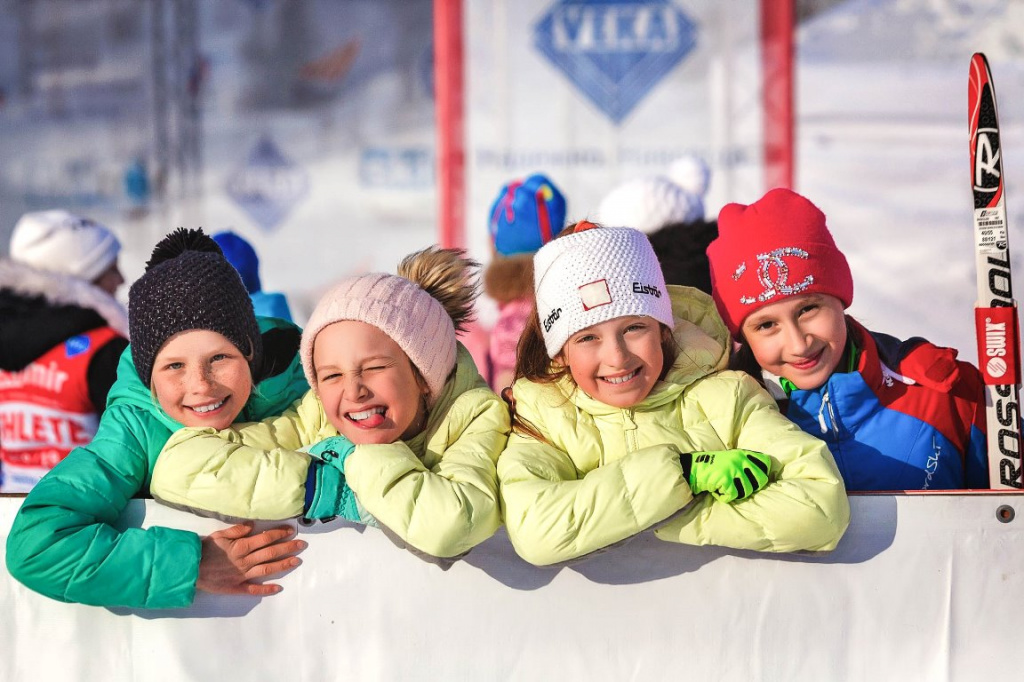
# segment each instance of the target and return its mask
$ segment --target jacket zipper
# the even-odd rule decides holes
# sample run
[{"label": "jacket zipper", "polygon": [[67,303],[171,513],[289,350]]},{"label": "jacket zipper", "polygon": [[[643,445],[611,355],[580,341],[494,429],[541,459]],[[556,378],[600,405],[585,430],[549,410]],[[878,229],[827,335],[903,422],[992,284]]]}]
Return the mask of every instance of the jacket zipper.
[{"label": "jacket zipper", "polygon": [[634,419],[635,411],[634,407],[622,411],[623,417],[625,437],[627,446],[627,452],[635,452],[638,448],[637,440],[636,436],[637,426]]},{"label": "jacket zipper", "polygon": [[834,411],[827,388],[822,396],[822,400],[819,409],[818,418],[820,430],[823,435],[828,433],[829,431],[825,418],[824,413],[827,408],[828,415],[831,422],[833,434],[837,440],[840,434],[836,420]]}]

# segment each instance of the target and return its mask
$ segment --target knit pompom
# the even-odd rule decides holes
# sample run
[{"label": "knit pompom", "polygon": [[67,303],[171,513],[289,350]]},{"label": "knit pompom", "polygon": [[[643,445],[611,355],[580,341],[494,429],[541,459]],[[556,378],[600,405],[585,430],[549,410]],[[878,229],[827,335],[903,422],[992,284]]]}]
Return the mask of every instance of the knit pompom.
[{"label": "knit pompom", "polygon": [[152,268],[161,263],[175,258],[187,251],[193,251],[214,253],[222,255],[222,251],[216,242],[204,233],[201,228],[189,229],[180,227],[168,235],[155,246],[151,256],[144,269],[148,272]]}]

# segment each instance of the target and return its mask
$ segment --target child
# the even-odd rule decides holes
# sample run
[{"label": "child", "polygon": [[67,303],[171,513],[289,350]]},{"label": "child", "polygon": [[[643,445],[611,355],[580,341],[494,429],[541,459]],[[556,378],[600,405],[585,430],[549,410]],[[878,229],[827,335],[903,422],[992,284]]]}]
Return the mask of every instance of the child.
[{"label": "child", "polygon": [[541,566],[584,556],[660,524],[657,534],[663,540],[779,552],[834,549],[848,523],[849,509],[842,482],[825,444],[801,431],[779,413],[772,398],[745,374],[723,371],[728,356],[729,336],[709,297],[696,289],[666,286],[652,248],[644,234],[631,228],[600,228],[582,221],[571,232],[540,249],[534,259],[537,311],[519,346],[514,397],[513,431],[498,466],[507,531],[519,555]]},{"label": "child", "polygon": [[212,239],[218,244],[227,260],[239,273],[252,301],[256,316],[273,317],[291,322],[293,319],[288,302],[283,293],[265,291],[262,287],[259,271],[259,259],[253,246],[241,236],[231,231],[222,231],[212,235]]},{"label": "child", "polygon": [[129,297],[130,352],[124,353],[95,437],[90,444],[76,448],[32,489],[17,515],[8,538],[6,560],[11,575],[32,589],[59,601],[153,609],[185,607],[192,603],[196,590],[225,594],[270,595],[280,586],[248,582],[294,568],[300,560],[288,556],[304,546],[302,541],[279,542],[292,534],[291,529],[274,529],[247,537],[251,527],[237,526],[201,538],[195,533],[163,527],[118,529],[115,524],[133,497],[147,496],[154,463],[171,433],[183,426],[226,426],[236,419],[251,420],[279,413],[307,390],[298,355],[299,330],[279,320],[256,319],[239,275],[222,256],[216,244],[199,230],[179,230],[158,243],[142,277],[132,285]]},{"label": "child", "polygon": [[983,383],[976,367],[956,359],[956,350],[937,347],[917,337],[903,343],[892,337],[871,332],[843,312],[852,302],[853,282],[849,266],[829,232],[824,214],[807,199],[786,189],[774,189],[752,205],[730,204],[719,215],[720,237],[709,246],[715,302],[731,333],[742,345],[734,363],[767,385],[782,400],[788,398],[787,416],[807,432],[826,440],[849,490],[936,490],[968,487],[987,488]]},{"label": "child", "polygon": [[484,272],[484,292],[498,303],[500,314],[490,334],[488,354],[489,373],[488,380],[493,389],[498,392],[511,385],[514,373],[516,347],[533,309],[533,253],[560,233],[565,224],[566,202],[558,188],[543,174],[534,174],[521,181],[512,182],[502,187],[490,210],[489,228],[494,255]]},{"label": "child", "polygon": [[[508,414],[501,400],[488,389],[467,351],[456,342],[456,332],[470,316],[477,291],[470,272],[475,265],[456,251],[432,247],[407,257],[399,266],[399,276],[378,273],[346,278],[321,298],[305,330],[300,351],[311,391],[282,416],[216,433],[213,429],[183,431],[169,442],[153,479],[153,495],[162,502],[202,513],[261,519],[344,517],[349,520],[376,523],[416,553],[445,567],[494,533],[500,523],[495,463],[505,444],[509,427]],[[310,447],[317,459],[297,450]]]}]

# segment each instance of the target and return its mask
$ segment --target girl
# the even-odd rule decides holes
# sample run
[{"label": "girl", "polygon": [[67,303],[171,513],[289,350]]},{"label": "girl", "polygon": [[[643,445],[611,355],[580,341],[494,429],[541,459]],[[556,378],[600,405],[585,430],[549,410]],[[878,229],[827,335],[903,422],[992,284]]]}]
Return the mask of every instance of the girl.
[{"label": "girl", "polygon": [[508,533],[518,553],[533,564],[544,565],[574,559],[621,541],[658,524],[657,536],[665,540],[779,552],[833,549],[848,525],[849,509],[842,484],[825,444],[799,430],[779,413],[769,395],[743,374],[723,371],[728,355],[729,337],[707,294],[685,287],[666,287],[658,262],[645,235],[631,228],[600,228],[583,221],[544,247],[534,257],[537,313],[520,344],[514,398],[513,430],[498,469]]},{"label": "girl", "polygon": [[956,359],[957,350],[937,347],[917,337],[903,342],[889,336],[871,332],[843,312],[852,303],[853,281],[846,259],[835,245],[822,212],[807,199],[786,189],[775,189],[750,206],[731,204],[724,207],[719,216],[720,237],[708,247],[716,305],[740,347],[734,362],[768,387],[786,407],[786,415],[807,432],[826,440],[849,490],[913,490],[987,487],[983,382],[976,367]]},{"label": "girl", "polygon": [[[509,423],[504,403],[488,389],[467,351],[456,342],[456,333],[470,317],[477,291],[471,273],[476,264],[462,257],[460,252],[432,247],[409,256],[399,265],[399,275],[371,274],[344,279],[320,300],[303,334],[301,353],[311,392],[280,417],[219,432],[212,428],[183,431],[168,443],[153,480],[153,495],[162,502],[202,513],[261,519],[342,517],[377,524],[401,545],[444,566],[493,534],[500,524],[495,463],[506,442]],[[314,458],[298,450],[311,447]]]},{"label": "girl", "polygon": [[120,530],[114,526],[132,497],[146,496],[155,460],[171,433],[183,426],[225,427],[236,419],[251,420],[280,412],[307,389],[298,356],[299,329],[280,321],[256,320],[242,281],[215,244],[199,230],[178,230],[157,245],[142,277],[131,286],[129,302],[130,353],[124,353],[95,437],[89,445],[76,448],[31,490],[17,516],[8,539],[6,558],[9,573],[32,589],[57,600],[107,606],[171,608],[191,605],[196,589],[218,593],[270,595],[280,587],[250,583],[249,579],[276,574],[298,565],[297,557],[282,558],[304,547],[303,541],[278,542],[291,534],[290,529],[276,529],[245,538],[251,526],[237,526],[202,538],[191,532],[160,527]]},{"label": "girl", "polygon": [[491,206],[489,224],[493,255],[483,274],[484,292],[498,304],[499,315],[490,334],[487,357],[489,384],[497,392],[511,385],[514,374],[516,347],[533,310],[533,255],[541,246],[557,236],[565,225],[566,199],[550,179],[541,174],[533,174],[522,180],[511,182],[502,187]]}]

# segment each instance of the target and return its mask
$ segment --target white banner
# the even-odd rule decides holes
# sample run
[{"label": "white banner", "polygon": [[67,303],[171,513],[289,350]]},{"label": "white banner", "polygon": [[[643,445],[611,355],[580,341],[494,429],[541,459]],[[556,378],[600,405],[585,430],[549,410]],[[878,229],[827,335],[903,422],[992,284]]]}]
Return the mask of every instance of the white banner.
[{"label": "white banner", "polygon": [[[0,679],[13,682],[33,680],[588,680],[721,679],[744,680],[1020,680],[1020,634],[1024,629],[1024,518],[1001,522],[998,512],[1004,505],[1020,513],[1024,496],[994,494],[853,496],[852,525],[836,551],[820,555],[774,555],[667,544],[648,534],[574,566],[546,569],[530,566],[516,556],[503,533],[482,544],[447,572],[393,546],[379,531],[337,523],[299,529],[309,543],[301,566],[281,580],[282,593],[265,599],[200,595],[191,609],[147,612],[59,603],[33,593],[0,570]],[[124,521],[126,525],[166,525],[208,532],[222,524],[136,500]],[[20,498],[0,498],[0,549],[1,553]]]}]

